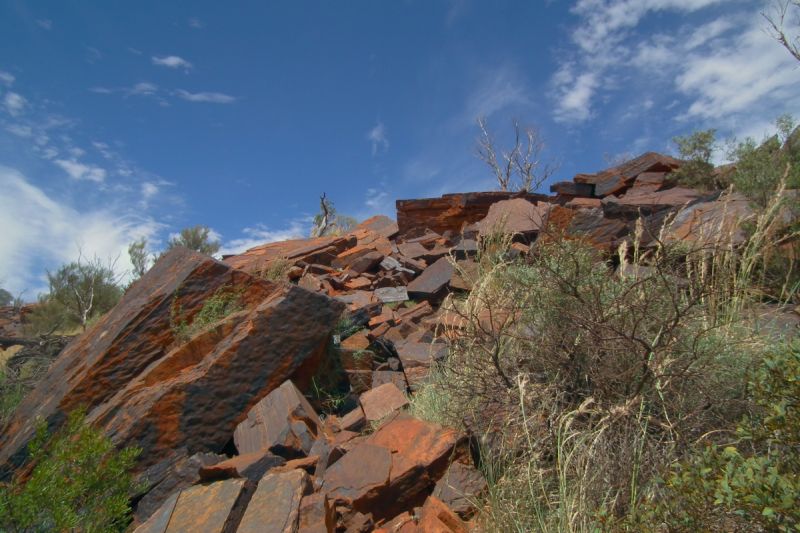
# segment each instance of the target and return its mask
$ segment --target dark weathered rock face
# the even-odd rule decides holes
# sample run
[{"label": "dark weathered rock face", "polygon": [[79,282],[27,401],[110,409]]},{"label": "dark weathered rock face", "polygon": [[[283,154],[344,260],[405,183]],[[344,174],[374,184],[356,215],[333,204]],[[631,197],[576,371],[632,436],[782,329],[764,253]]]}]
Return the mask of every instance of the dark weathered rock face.
[{"label": "dark weathered rock face", "polygon": [[[148,451],[142,462],[145,466],[167,455],[177,446],[186,446],[190,453],[222,450],[234,429],[245,417],[249,409],[289,378],[303,388],[307,387],[318,365],[329,334],[345,307],[341,302],[290,284],[278,285],[270,296],[251,310],[238,313],[216,344],[200,352],[197,360],[187,361],[179,348],[154,363],[116,395],[90,414],[89,420],[103,428],[115,444],[122,446],[137,445]],[[174,364],[174,358],[181,358],[181,364]]]},{"label": "dark weathered rock face", "polygon": [[175,338],[171,325],[171,309],[180,310],[176,320],[190,319],[201,309],[205,301],[223,286],[244,290],[243,298],[247,304],[257,303],[276,291],[277,285],[264,280],[256,279],[244,272],[233,269],[210,257],[184,248],[176,248],[162,257],[143,278],[136,282],[119,303],[104,319],[77,338],[63,350],[40,385],[24,400],[0,437],[0,478],[8,478],[11,468],[25,463],[25,449],[34,432],[34,421],[40,417],[47,421],[49,429],[54,430],[62,426],[68,413],[82,404],[92,410],[107,401],[131,381],[141,375],[149,365],[163,357],[174,343]]},{"label": "dark weathered rock face", "polygon": [[486,192],[482,193],[464,193],[444,195],[440,198],[419,199],[411,200],[400,200],[396,201],[397,213],[397,221],[400,235],[405,234],[410,230],[416,228],[427,228],[440,234],[448,230],[459,234],[464,224],[472,224],[484,218],[487,214],[491,205],[497,202],[519,196],[533,203],[547,199],[547,195],[533,194],[526,194],[518,195],[508,192]]}]

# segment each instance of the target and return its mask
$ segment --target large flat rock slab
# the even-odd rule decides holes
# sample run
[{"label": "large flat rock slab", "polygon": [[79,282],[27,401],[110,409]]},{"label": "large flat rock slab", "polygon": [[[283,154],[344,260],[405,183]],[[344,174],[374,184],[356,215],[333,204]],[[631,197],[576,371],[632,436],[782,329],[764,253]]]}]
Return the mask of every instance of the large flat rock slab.
[{"label": "large flat rock slab", "polygon": [[297,533],[299,526],[299,511],[302,498],[312,492],[311,480],[306,472],[298,469],[290,472],[274,474],[268,473],[260,481],[258,487],[249,504],[238,529],[238,533]]},{"label": "large flat rock slab", "polygon": [[[127,291],[120,302],[99,322],[74,340],[62,351],[39,386],[26,397],[0,435],[0,479],[8,479],[12,469],[27,461],[25,448],[33,436],[36,418],[43,418],[52,432],[63,425],[69,412],[82,405],[91,410],[108,401],[131,381],[142,375],[149,366],[166,355],[177,341],[170,321],[190,320],[221,287],[243,290],[242,303],[252,306],[278,291],[278,285],[251,276],[202,254],[181,247],[172,250],[159,259],[149,271]],[[171,309],[181,310],[175,317],[171,317]]]},{"label": "large flat rock slab", "polygon": [[252,248],[241,254],[223,257],[223,262],[232,267],[250,272],[259,271],[272,265],[276,259],[283,258],[291,262],[304,261],[310,264],[316,263],[325,264],[342,252],[356,245],[357,239],[351,236],[339,236],[337,237],[324,237],[292,240],[270,243]]},{"label": "large flat rock slab", "polygon": [[[269,297],[249,311],[243,311],[234,318],[229,317],[236,325],[212,347],[197,354],[200,358],[188,362],[179,348],[153,363],[139,376],[89,415],[89,421],[102,428],[115,444],[122,447],[137,445],[148,451],[139,461],[139,466],[147,466],[165,457],[178,446],[186,446],[190,453],[218,451],[224,447],[237,425],[244,420],[252,407],[287,380],[291,380],[304,390],[319,366],[326,340],[345,307],[341,302],[290,284],[281,284]],[[174,364],[173,357],[181,359],[181,364]],[[211,336],[215,328],[204,333]]]}]

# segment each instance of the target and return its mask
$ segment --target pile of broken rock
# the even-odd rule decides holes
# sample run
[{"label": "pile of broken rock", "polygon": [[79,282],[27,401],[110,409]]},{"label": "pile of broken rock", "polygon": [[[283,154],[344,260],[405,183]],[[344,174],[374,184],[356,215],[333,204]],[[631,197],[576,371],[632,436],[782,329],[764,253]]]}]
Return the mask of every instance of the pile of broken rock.
[{"label": "pile of broken rock", "polygon": [[[402,408],[425,381],[432,362],[446,356],[447,344],[436,327],[448,318],[438,306],[448,293],[470,291],[478,276],[478,238],[499,225],[518,236],[507,253],[527,254],[541,232],[550,227],[608,252],[633,235],[633,223],[641,216],[656,224],[671,212],[675,238],[694,239],[700,226],[720,231],[748,212],[747,201],[735,195],[710,194],[677,187],[667,178],[681,161],[650,153],[616,168],[553,185],[554,195],[498,192],[454,194],[433,199],[397,200],[397,222],[380,215],[364,222],[348,235],[269,243],[219,261],[181,247],[166,253],[102,320],[64,348],[41,384],[26,398],[0,433],[0,482],[26,467],[26,446],[34,436],[36,419],[45,419],[50,429],[62,427],[70,410],[85,405],[89,421],[104,431],[118,447],[141,446],[138,477],[149,488],[134,498],[134,523],[141,532],[209,531],[322,532],[344,531],[465,532],[474,529],[475,504],[486,483],[475,466],[470,440],[463,431],[411,418]],[[328,367],[331,352],[335,353],[350,394],[345,409],[321,419],[319,398],[305,397],[316,374],[333,371]],[[208,299],[222,289],[237,293],[243,308],[182,341],[172,325],[193,320]],[[279,263],[286,265],[286,280],[274,283],[258,275]]]}]

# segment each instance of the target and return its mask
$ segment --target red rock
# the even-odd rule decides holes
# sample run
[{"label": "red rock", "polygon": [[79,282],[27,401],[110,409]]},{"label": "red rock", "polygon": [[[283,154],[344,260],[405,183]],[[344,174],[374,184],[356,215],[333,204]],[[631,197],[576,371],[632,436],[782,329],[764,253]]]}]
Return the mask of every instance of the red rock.
[{"label": "red rock", "polygon": [[436,343],[432,344],[425,344],[405,341],[394,346],[405,370],[416,367],[428,367],[432,361],[441,359],[447,354],[447,348],[445,345]]},{"label": "red rock", "polygon": [[372,371],[345,371],[350,385],[350,390],[351,394],[361,394],[371,389],[372,387]]},{"label": "red rock", "polygon": [[420,258],[428,253],[428,251],[425,247],[418,243],[405,243],[397,245],[399,253],[404,257],[412,259],[416,259]]},{"label": "red rock", "polygon": [[429,329],[425,328],[423,329],[419,329],[410,335],[405,339],[411,342],[424,343],[430,344],[435,339],[432,333]]},{"label": "red rock", "polygon": [[605,175],[597,180],[594,193],[596,197],[602,198],[610,195],[619,193],[624,191],[629,185],[619,172],[613,172]]},{"label": "red rock", "polygon": [[[367,421],[362,408],[360,405],[341,418],[340,425],[343,430],[350,432],[356,431],[365,426]],[[341,443],[341,445],[346,444],[346,441]]]},{"label": "red rock", "polygon": [[[176,340],[171,321],[191,320],[203,305],[221,287],[246,288],[242,298],[246,306],[251,306],[269,297],[286,291],[281,286],[251,276],[204,255],[181,247],[173,250],[161,257],[145,276],[133,285],[118,304],[98,323],[68,345],[61,353],[37,388],[25,398],[0,435],[0,479],[9,477],[12,466],[21,466],[27,459],[26,445],[34,435],[35,419],[40,418],[46,420],[51,430],[56,430],[64,423],[67,414],[82,404],[91,411],[111,400],[115,394],[146,371],[148,366],[166,356]],[[179,446],[172,443],[140,466],[146,467],[165,457]],[[190,452],[220,450],[225,441],[208,448],[189,444]],[[217,342],[207,337],[199,347],[210,348]],[[187,354],[185,349],[181,357],[189,355],[197,361],[205,354]],[[235,418],[237,411],[227,404],[231,417]],[[170,309],[182,310],[175,318],[171,316]],[[242,405],[246,405],[247,397],[241,397]],[[336,306],[329,308],[333,317]],[[303,356],[314,355],[305,351]],[[159,424],[151,421],[152,427]]]},{"label": "red rock", "polygon": [[[366,440],[366,446],[386,447],[391,453],[391,470],[387,486],[379,490],[386,503],[380,511],[381,516],[393,516],[417,502],[428,493],[430,485],[444,473],[456,447],[463,439],[454,429],[420,421],[412,418],[404,413],[396,411]],[[338,463],[349,457],[353,450]]]},{"label": "red rock", "polygon": [[311,274],[307,274],[299,279],[298,286],[299,286],[305,289],[316,292],[323,292],[323,284],[319,281],[317,277]]},{"label": "red rock", "polygon": [[[348,430],[344,429],[329,443],[333,447],[339,447],[343,448],[350,442],[359,437],[357,433]],[[361,411],[361,416],[363,416],[363,411]],[[361,409],[359,405],[357,409]]]},{"label": "red rock", "polygon": [[400,316],[403,321],[408,321],[414,323],[418,323],[425,317],[433,313],[433,309],[429,302],[425,301],[418,304],[408,309],[401,312]]},{"label": "red rock", "polygon": [[589,197],[593,194],[593,189],[592,185],[580,182],[576,180],[572,181],[558,182],[550,186],[550,193],[556,193],[560,196],[577,197]]},{"label": "red rock", "polygon": [[353,294],[353,298],[348,309],[353,312],[381,301],[371,293],[363,291],[357,291]]},{"label": "red rock", "polygon": [[452,276],[448,283],[449,287],[456,290],[471,291],[474,285],[480,278],[480,269],[478,264],[473,261],[457,261],[455,270]]},{"label": "red rock", "polygon": [[326,471],[323,484],[323,489],[336,504],[344,506],[355,511],[366,513],[377,506],[383,507],[386,502],[385,491],[389,483],[392,466],[392,454],[389,449],[383,446],[368,444],[360,444],[350,451]]},{"label": "red rock", "polygon": [[321,422],[308,402],[291,381],[287,381],[256,404],[247,414],[247,419],[238,425],[234,433],[234,442],[238,451],[242,454],[254,453],[265,449],[284,457],[292,458],[306,455],[316,439],[321,427]]},{"label": "red rock", "polygon": [[358,226],[361,228],[370,229],[385,238],[390,239],[394,237],[398,234],[399,230],[397,223],[388,217],[382,215],[378,215],[362,222]]},{"label": "red rock", "polygon": [[277,474],[289,472],[297,470],[302,470],[310,474],[315,471],[319,460],[319,456],[309,455],[308,457],[296,459],[288,461],[283,465],[274,468],[269,472]]},{"label": "red rock", "polygon": [[417,526],[415,531],[419,533],[469,533],[467,525],[440,500],[434,496],[430,496],[426,501],[422,509]]},{"label": "red rock", "polygon": [[[348,350],[357,351],[366,350],[370,342],[365,333],[361,332],[357,332],[341,342],[342,348]],[[362,369],[360,368],[353,368],[353,370],[358,369]]]},{"label": "red rock", "polygon": [[400,531],[403,526],[409,523],[413,526],[414,525],[413,518],[409,512],[403,512],[390,520],[382,526],[388,531],[395,533],[394,532]]},{"label": "red rock", "polygon": [[487,486],[486,481],[481,472],[472,467],[458,462],[454,462],[443,477],[437,483],[432,495],[440,499],[449,509],[465,520],[471,518],[477,510],[474,505]]},{"label": "red rock", "polygon": [[238,528],[238,533],[262,533],[266,532],[285,533],[295,533],[298,527],[300,506],[303,498],[311,494],[313,489],[309,476],[303,470],[295,470],[291,472],[276,474],[268,474],[261,480]]},{"label": "red rock", "polygon": [[219,463],[225,460],[225,456],[214,454],[196,454],[190,457],[185,447],[177,450],[169,456],[136,477],[134,481],[138,484],[145,484],[147,492],[141,497],[136,505],[133,513],[135,521],[139,523],[144,522],[166,502],[170,496],[190,487],[200,480],[199,470]]},{"label": "red rock", "polygon": [[336,513],[335,509],[325,493],[317,493],[302,498],[299,508],[299,516],[298,525],[300,532],[304,529],[320,524],[325,528],[319,530],[328,533],[334,533],[336,524]]},{"label": "red rock", "polygon": [[396,254],[395,258],[403,267],[408,269],[412,271],[417,275],[426,269],[427,265],[424,261],[411,259],[400,254]]},{"label": "red rock", "polygon": [[[340,359],[344,370],[349,371],[372,371],[374,359],[374,354],[366,349],[360,350],[340,350]],[[370,345],[367,342],[367,347]]]},{"label": "red rock", "polygon": [[274,455],[267,450],[236,456],[211,466],[203,466],[199,469],[198,474],[201,481],[206,483],[225,479],[246,478],[252,483],[257,484],[264,474],[274,468],[279,467],[285,464],[285,460]]},{"label": "red rock", "polygon": [[630,219],[638,218],[640,214],[646,216],[677,207],[708,197],[708,193],[680,187],[657,192],[648,188],[631,189],[623,198],[609,197],[602,201],[606,217],[616,217]]},{"label": "red rock", "polygon": [[[163,520],[169,509],[170,501],[165,504],[164,512],[159,511],[151,520],[156,521],[161,518],[160,522],[166,525],[165,533],[182,533],[186,532],[209,533],[235,533],[242,523],[242,515],[250,502],[255,490],[254,485],[245,479],[231,479],[207,485],[198,485],[182,491],[178,497],[167,520]],[[148,522],[136,531],[158,531]]]},{"label": "red rock", "polygon": [[[372,246],[358,245],[338,255],[336,259],[331,263],[333,268],[345,270],[346,269],[351,269],[359,273],[367,271],[371,267],[355,269],[353,265],[360,264],[360,259],[376,254],[381,256],[380,260],[374,263],[376,265],[383,259],[382,255],[377,253],[375,248]],[[371,260],[367,262],[371,264]]]},{"label": "red rock", "polygon": [[408,301],[408,296],[406,287],[388,287],[386,288],[382,288],[376,289],[373,293],[375,297],[379,298],[383,303],[388,303]]},{"label": "red rock", "polygon": [[[223,262],[229,266],[249,272],[257,272],[264,268],[269,268],[276,259],[283,258],[294,263],[300,261],[310,264],[315,263],[325,264],[347,249],[356,245],[356,238],[347,236],[340,237],[322,237],[314,239],[300,239],[271,243],[252,248],[241,254],[223,257]],[[327,261],[318,259],[322,257],[331,257]]]},{"label": "red rock", "polygon": [[374,317],[370,319],[369,324],[370,329],[384,323],[388,323],[393,327],[399,320],[399,316],[390,308],[384,306],[380,315]]},{"label": "red rock", "polygon": [[644,187],[660,189],[665,185],[667,173],[665,172],[646,172],[638,175],[636,178],[633,185],[634,188]]},{"label": "red rock", "polygon": [[492,205],[486,217],[476,225],[478,229],[482,234],[489,234],[493,232],[516,233],[526,234],[540,231],[543,227],[552,204],[541,202],[537,205],[520,198],[498,202]]},{"label": "red rock", "polygon": [[617,240],[628,234],[629,230],[626,224],[620,221],[607,219],[587,213],[573,211],[569,209],[558,206],[551,210],[548,221],[552,228],[558,231],[563,231],[568,238],[583,240],[601,249],[610,250]]},{"label": "red rock", "polygon": [[408,401],[403,393],[392,383],[386,383],[361,395],[360,402],[366,418],[368,422],[372,422],[380,420],[393,411],[400,409],[408,404]]},{"label": "red rock", "polygon": [[382,322],[373,328],[368,335],[369,340],[373,340],[385,334],[391,327],[387,320],[387,322]]},{"label": "red rock", "polygon": [[374,389],[385,384],[390,383],[394,384],[401,392],[405,392],[407,386],[403,372],[389,371],[379,371],[377,370],[373,372],[373,378],[372,383]]},{"label": "red rock", "polygon": [[590,211],[595,209],[599,210],[602,209],[602,204],[600,199],[596,198],[575,198],[566,203],[564,206],[565,207],[572,209],[584,211]]},{"label": "red rock", "polygon": [[409,284],[408,289],[409,296],[414,299],[431,300],[441,295],[443,290],[452,277],[455,272],[455,267],[447,257],[440,259],[435,263],[426,268],[422,274]]},{"label": "red rock", "polygon": [[350,280],[345,283],[345,287],[349,290],[360,290],[371,287],[372,283],[368,278],[364,277],[357,277],[351,280]]},{"label": "red rock", "polygon": [[[479,221],[485,217],[491,205],[499,201],[510,199],[514,193],[506,192],[486,192],[482,193],[462,193],[445,195],[439,198],[408,200],[400,200],[396,201],[397,215],[397,221],[400,234],[405,234],[414,229],[427,228],[437,233],[442,234],[449,230],[459,235],[464,224],[471,224]],[[522,198],[535,203],[541,200],[546,200],[547,196],[538,194],[521,194]]]},{"label": "red rock", "polygon": [[[169,496],[159,508],[143,523],[135,529],[135,533],[164,533],[167,529],[171,517],[180,494],[180,490]],[[134,524],[138,524],[139,520],[134,520]]]}]

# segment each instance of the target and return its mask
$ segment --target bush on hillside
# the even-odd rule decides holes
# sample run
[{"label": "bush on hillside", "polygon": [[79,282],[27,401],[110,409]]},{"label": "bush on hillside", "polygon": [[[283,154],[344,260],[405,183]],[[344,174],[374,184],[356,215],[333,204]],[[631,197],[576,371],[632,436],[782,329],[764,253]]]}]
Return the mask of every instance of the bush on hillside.
[{"label": "bush on hillside", "polygon": [[132,448],[117,451],[109,439],[99,430],[87,425],[84,410],[77,410],[71,414],[65,428],[51,437],[44,423],[40,423],[36,436],[29,446],[33,470],[29,480],[15,479],[9,484],[0,484],[0,531],[15,532],[63,531],[101,533],[125,530],[128,522],[130,496],[137,488],[130,473],[140,449]]}]

